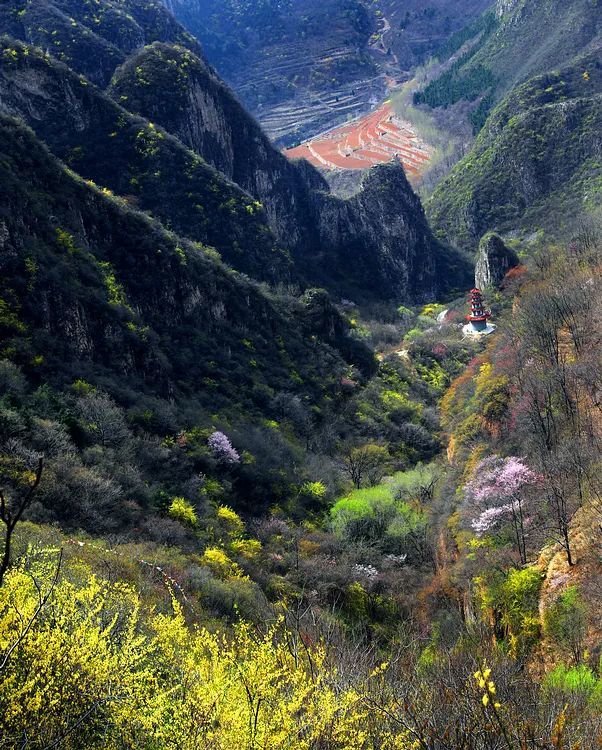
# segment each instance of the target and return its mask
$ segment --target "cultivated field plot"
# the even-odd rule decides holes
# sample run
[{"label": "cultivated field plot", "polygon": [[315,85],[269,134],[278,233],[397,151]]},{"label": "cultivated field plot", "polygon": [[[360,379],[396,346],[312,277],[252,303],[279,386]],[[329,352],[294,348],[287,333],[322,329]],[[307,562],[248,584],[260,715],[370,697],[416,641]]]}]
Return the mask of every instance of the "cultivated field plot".
[{"label": "cultivated field plot", "polygon": [[318,168],[333,170],[355,170],[366,169],[374,165],[388,162],[396,157],[400,159],[409,175],[418,175],[432,156],[432,149],[420,139],[410,124],[400,119],[394,113],[391,105],[388,101],[375,111],[362,118],[338,127],[297,147],[285,150],[285,154],[290,158],[304,158]]}]

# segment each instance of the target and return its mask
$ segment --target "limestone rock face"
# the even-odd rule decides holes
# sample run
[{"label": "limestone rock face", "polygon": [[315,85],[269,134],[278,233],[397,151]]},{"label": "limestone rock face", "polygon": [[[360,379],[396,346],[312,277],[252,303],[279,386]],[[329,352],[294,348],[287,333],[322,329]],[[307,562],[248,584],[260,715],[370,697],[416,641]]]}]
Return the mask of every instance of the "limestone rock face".
[{"label": "limestone rock face", "polygon": [[[22,119],[49,148],[78,175],[122,197],[130,205],[149,213],[182,237],[216,249],[225,263],[252,278],[270,283],[292,283],[301,288],[323,287],[339,298],[419,302],[467,285],[472,269],[462,256],[436,239],[429,228],[421,205],[399,163],[372,168],[358,193],[346,200],[333,196],[324,177],[306,162],[291,163],[273,144],[207,62],[193,42],[156,1],[123,0],[141,13],[136,23],[145,33],[128,37],[105,67],[112,72],[110,86],[102,91],[82,76],[93,74],[87,63],[96,57],[88,42],[95,37],[87,27],[70,26],[78,47],[64,65],[30,44],[29,26],[14,23],[0,11],[0,33],[8,31],[16,37],[0,40],[0,58],[12,60],[0,70],[0,112]],[[52,0],[51,7],[76,10],[79,0]],[[116,38],[113,30],[103,28],[100,46]],[[32,0],[32,7],[43,7],[43,0]],[[105,85],[108,74],[93,79]],[[151,43],[139,49],[140,40]]]},{"label": "limestone rock face", "polygon": [[158,43],[137,52],[115,73],[109,93],[115,101],[126,101],[132,111],[159,125],[252,196],[265,213],[269,227],[280,246],[290,253],[298,278],[310,286],[324,286],[336,294],[354,297],[366,294],[380,298],[416,300],[431,299],[445,289],[460,285],[464,277],[461,258],[452,249],[443,247],[432,235],[419,200],[413,191],[400,164],[391,164],[371,169],[356,195],[344,200],[330,193],[328,184],[319,172],[303,160],[292,163],[272,145],[255,120],[250,116],[209,66],[188,50]]},{"label": "limestone rock face", "polygon": [[475,286],[479,289],[483,289],[489,286],[498,287],[506,274],[510,269],[519,265],[519,260],[515,252],[506,246],[500,237],[493,233],[487,233],[480,241],[475,270]]}]

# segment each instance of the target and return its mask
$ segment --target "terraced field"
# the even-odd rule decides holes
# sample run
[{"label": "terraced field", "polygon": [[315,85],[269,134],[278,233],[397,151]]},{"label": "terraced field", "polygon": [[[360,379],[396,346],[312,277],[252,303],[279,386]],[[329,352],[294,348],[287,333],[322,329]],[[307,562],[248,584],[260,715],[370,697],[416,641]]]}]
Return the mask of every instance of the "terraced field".
[{"label": "terraced field", "polygon": [[291,159],[304,158],[318,168],[330,170],[363,170],[377,164],[388,162],[395,158],[399,158],[409,176],[417,176],[432,156],[432,150],[416,133],[410,124],[395,116],[390,102],[385,102],[382,106],[370,114],[329,131],[323,135],[283,152]]}]

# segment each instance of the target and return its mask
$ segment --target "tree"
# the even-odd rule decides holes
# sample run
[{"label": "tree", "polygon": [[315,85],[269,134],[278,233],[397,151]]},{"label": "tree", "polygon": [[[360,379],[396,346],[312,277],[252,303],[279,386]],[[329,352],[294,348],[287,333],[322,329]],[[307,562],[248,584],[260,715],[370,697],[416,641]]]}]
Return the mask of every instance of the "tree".
[{"label": "tree", "polygon": [[230,465],[236,464],[240,462],[240,455],[233,447],[228,437],[223,433],[219,431],[215,431],[208,437],[208,445],[213,455],[218,462]]},{"label": "tree", "polygon": [[357,447],[348,447],[343,453],[341,460],[344,471],[346,472],[357,489],[361,489],[363,481],[367,481],[369,485],[375,484],[382,478],[386,464],[389,458],[389,454],[387,449],[381,446],[374,444],[367,444]]},{"label": "tree", "polygon": [[537,280],[521,296],[514,315],[514,338],[520,342],[515,372],[521,396],[515,412],[517,430],[523,430],[522,442],[527,448],[534,465],[545,478],[545,494],[556,540],[563,546],[569,565],[574,563],[570,534],[571,521],[578,507],[600,495],[598,482],[600,443],[599,414],[600,406],[599,327],[597,319],[602,288],[598,269],[602,247],[595,228],[579,230],[567,251],[547,248],[534,256],[532,270]]},{"label": "tree", "polygon": [[31,503],[35,492],[41,481],[43,470],[43,458],[39,457],[35,473],[19,471],[12,460],[9,474],[15,489],[13,497],[8,497],[5,488],[0,489],[0,519],[5,527],[4,545],[0,565],[0,586],[2,585],[4,577],[10,563],[11,545],[12,539],[16,526]]},{"label": "tree", "polygon": [[93,391],[77,399],[76,407],[84,428],[93,440],[104,447],[117,448],[123,445],[130,436],[130,432],[126,424],[124,411],[105,393]]},{"label": "tree", "polygon": [[464,491],[465,497],[469,503],[472,517],[471,525],[477,535],[481,535],[508,519],[512,524],[519,554],[522,564],[527,562],[526,541],[526,528],[528,521],[525,514],[526,489],[541,483],[541,477],[524,464],[521,458],[513,457],[503,458],[493,455],[481,461],[475,469],[474,479],[465,486]]}]

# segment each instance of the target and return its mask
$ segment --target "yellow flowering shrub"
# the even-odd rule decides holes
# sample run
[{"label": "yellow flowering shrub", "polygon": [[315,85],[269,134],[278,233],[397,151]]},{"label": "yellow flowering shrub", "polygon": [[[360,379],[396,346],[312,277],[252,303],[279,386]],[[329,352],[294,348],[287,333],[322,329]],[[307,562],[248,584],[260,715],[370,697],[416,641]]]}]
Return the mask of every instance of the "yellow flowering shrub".
[{"label": "yellow flowering shrub", "polygon": [[31,750],[57,746],[70,750],[257,750],[316,750],[412,750],[418,746],[400,727],[389,727],[385,719],[377,723],[376,713],[357,690],[339,678],[320,645],[296,654],[278,622],[263,635],[241,622],[229,636],[188,625],[177,601],[171,613],[147,611],[138,594],[128,584],[103,581],[81,564],[74,564],[53,583],[53,565],[43,562],[11,569],[0,592],[0,735],[4,747],[21,747],[25,736]]},{"label": "yellow flowering shrub", "polygon": [[203,564],[210,568],[215,574],[225,579],[240,578],[245,578],[242,570],[238,564],[229,558],[225,551],[217,547],[210,547],[205,550],[201,559]]},{"label": "yellow flowering shrub", "polygon": [[261,552],[262,546],[260,541],[255,539],[236,539],[230,543],[229,547],[233,554],[243,557],[249,560],[256,558],[259,554]]},{"label": "yellow flowering shrub", "polygon": [[170,505],[169,512],[170,517],[178,521],[184,525],[194,527],[197,525],[198,520],[196,512],[192,505],[182,497],[174,497]]},{"label": "yellow flowering shrub", "polygon": [[226,506],[220,506],[217,511],[217,515],[221,528],[228,537],[235,538],[240,536],[244,533],[245,529],[244,523],[238,514],[230,508]]}]

